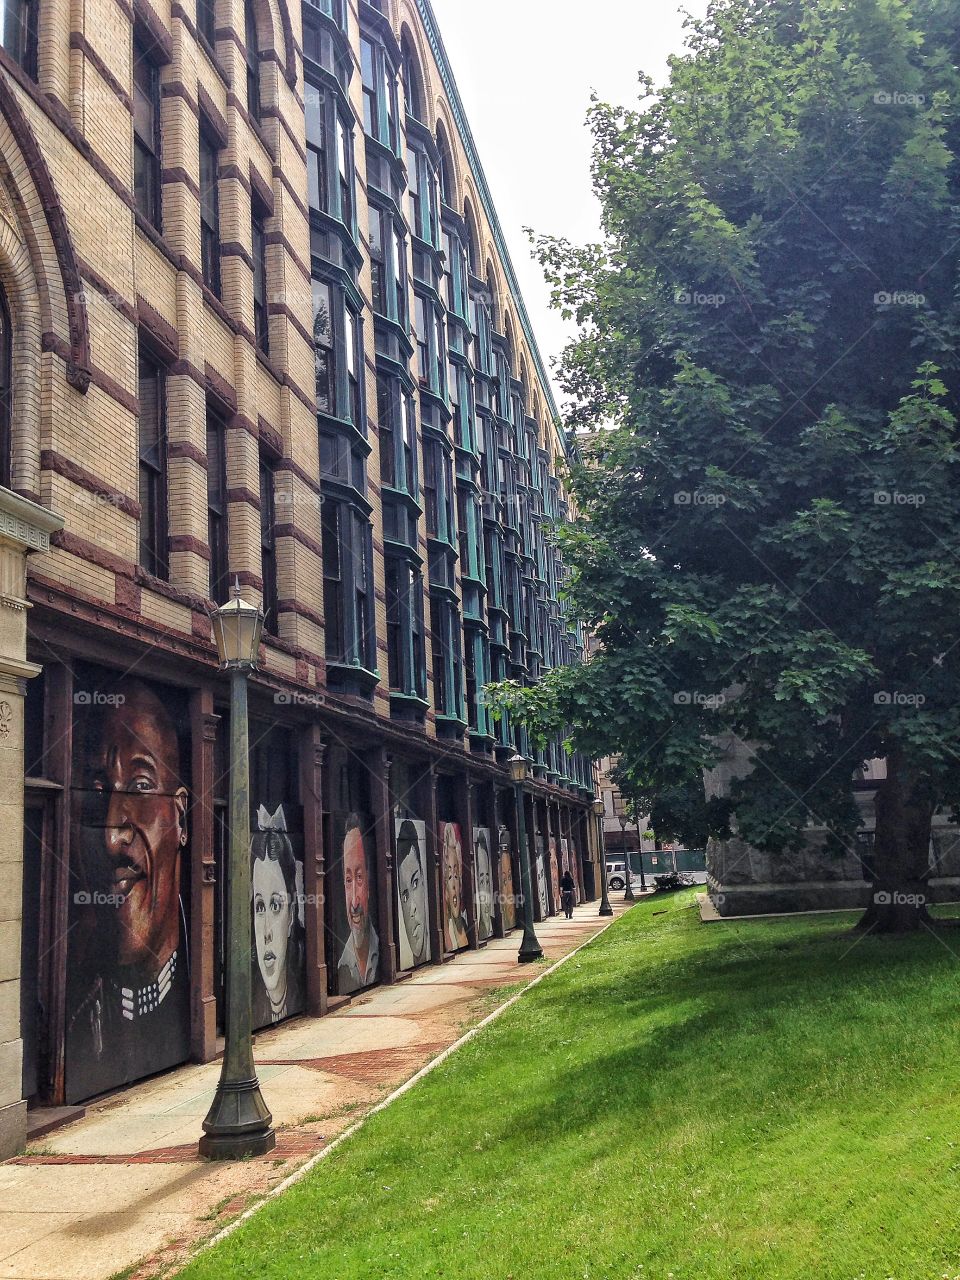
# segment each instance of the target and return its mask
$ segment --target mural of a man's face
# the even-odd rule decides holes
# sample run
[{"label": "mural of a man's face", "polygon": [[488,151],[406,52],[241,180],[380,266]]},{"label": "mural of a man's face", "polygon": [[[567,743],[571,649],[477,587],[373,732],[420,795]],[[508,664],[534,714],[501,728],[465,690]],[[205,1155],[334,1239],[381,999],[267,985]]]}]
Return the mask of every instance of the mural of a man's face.
[{"label": "mural of a man's face", "polygon": [[116,689],[122,701],[107,710],[100,723],[100,738],[94,778],[94,789],[108,794],[102,847],[107,859],[109,891],[118,896],[118,963],[158,970],[177,946],[179,935],[180,850],[186,842],[187,789],[180,783],[178,746],[174,726],[163,704],[147,687],[136,681],[123,681]]},{"label": "mural of a man's face", "polygon": [[443,856],[444,893],[448,917],[455,920],[461,916],[462,876],[462,852],[458,836],[454,824],[447,824],[444,833]]},{"label": "mural of a man's face", "polygon": [[402,917],[415,963],[419,962],[424,958],[427,938],[427,887],[421,863],[420,851],[417,845],[411,844],[400,862],[399,871],[399,892]]},{"label": "mural of a man's face", "polygon": [[279,862],[270,858],[258,858],[254,861],[252,878],[255,943],[259,968],[268,993],[273,996],[279,991],[281,1000],[286,978],[286,961],[288,945],[294,917],[294,909]]},{"label": "mural of a man's face", "polygon": [[353,828],[345,834],[343,850],[344,887],[347,917],[355,947],[365,947],[369,929],[369,884],[365,850],[360,830]]}]

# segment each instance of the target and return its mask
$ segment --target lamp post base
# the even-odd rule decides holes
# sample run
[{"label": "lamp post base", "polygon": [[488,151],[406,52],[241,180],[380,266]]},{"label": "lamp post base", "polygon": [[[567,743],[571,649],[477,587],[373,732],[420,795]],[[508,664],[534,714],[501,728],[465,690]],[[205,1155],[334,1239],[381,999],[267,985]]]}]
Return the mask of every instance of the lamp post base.
[{"label": "lamp post base", "polygon": [[267,1153],[276,1147],[276,1136],[272,1126],[272,1117],[262,1097],[257,1079],[236,1082],[220,1082],[212,1105],[203,1124],[204,1133],[198,1144],[199,1154],[210,1159],[233,1160]]},{"label": "lamp post base", "polygon": [[205,1134],[199,1141],[198,1148],[200,1156],[213,1160],[236,1160],[266,1154],[276,1147],[276,1135],[272,1128],[264,1133],[241,1135],[219,1135]]},{"label": "lamp post base", "polygon": [[602,917],[612,916],[614,914],[612,906],[607,902],[602,904],[598,914]]},{"label": "lamp post base", "polygon": [[518,963],[527,963],[537,961],[543,957],[543,952],[535,936],[529,937],[525,935],[518,953]]}]

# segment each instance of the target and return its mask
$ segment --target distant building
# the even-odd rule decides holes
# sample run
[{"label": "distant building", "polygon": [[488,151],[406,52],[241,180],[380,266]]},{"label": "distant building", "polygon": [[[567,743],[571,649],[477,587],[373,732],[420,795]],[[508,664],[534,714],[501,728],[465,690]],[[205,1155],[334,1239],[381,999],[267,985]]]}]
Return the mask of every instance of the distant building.
[{"label": "distant building", "polygon": [[[710,896],[720,914],[729,916],[825,909],[862,909],[868,905],[873,877],[874,801],[877,785],[885,777],[885,761],[871,759],[851,783],[861,818],[859,830],[837,850],[828,846],[826,829],[810,825],[802,848],[794,852],[764,852],[737,839],[708,842],[706,865]],[[945,811],[934,816],[930,845],[927,884],[931,902],[960,900],[960,833]],[[723,794],[735,774],[747,768],[747,749],[737,739],[728,739],[722,761],[706,775],[707,794]]]}]

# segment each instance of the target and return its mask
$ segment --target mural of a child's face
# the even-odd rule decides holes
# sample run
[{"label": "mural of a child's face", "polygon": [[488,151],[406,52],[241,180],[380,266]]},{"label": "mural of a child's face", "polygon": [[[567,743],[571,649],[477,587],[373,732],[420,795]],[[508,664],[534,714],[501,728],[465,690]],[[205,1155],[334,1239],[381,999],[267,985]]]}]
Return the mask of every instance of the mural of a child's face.
[{"label": "mural of a child's face", "polygon": [[455,825],[449,822],[444,829],[443,858],[444,896],[448,918],[456,920],[461,916],[462,884],[462,851],[459,836]]},{"label": "mural of a child's face", "polygon": [[259,968],[268,994],[272,997],[283,994],[287,978],[287,951],[294,918],[294,906],[287,889],[282,869],[278,861],[268,858],[257,858],[254,863],[252,877],[254,925],[256,951]]}]

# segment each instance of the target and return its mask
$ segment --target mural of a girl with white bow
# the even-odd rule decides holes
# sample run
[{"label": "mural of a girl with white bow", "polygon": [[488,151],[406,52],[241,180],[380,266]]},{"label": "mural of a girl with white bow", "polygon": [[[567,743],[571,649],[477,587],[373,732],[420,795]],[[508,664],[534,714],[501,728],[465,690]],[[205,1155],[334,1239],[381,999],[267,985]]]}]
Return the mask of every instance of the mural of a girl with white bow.
[{"label": "mural of a girl with white bow", "polygon": [[296,859],[282,804],[272,815],[262,804],[257,811],[257,830],[252,836],[251,853],[253,930],[257,971],[254,976],[253,1025],[259,1027],[274,1023],[301,1011],[304,1005],[305,944],[303,912],[303,865]]}]

